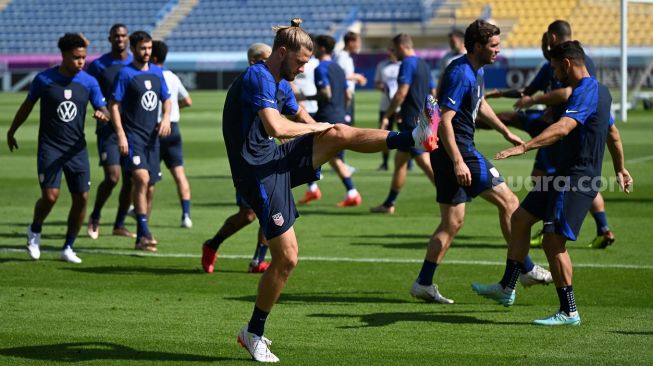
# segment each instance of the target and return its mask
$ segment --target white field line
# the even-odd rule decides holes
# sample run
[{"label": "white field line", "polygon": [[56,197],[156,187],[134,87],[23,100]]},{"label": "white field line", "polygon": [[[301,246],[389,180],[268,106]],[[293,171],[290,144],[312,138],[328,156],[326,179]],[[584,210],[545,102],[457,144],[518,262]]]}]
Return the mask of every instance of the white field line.
[{"label": "white field line", "polygon": [[[299,261],[306,261],[339,262],[366,263],[389,263],[393,264],[414,263],[422,263],[423,259],[382,258],[362,258],[340,257],[304,256],[300,256]],[[85,250],[76,250],[80,254],[93,254],[123,256],[129,256],[171,258],[200,258],[200,254],[180,253],[158,253],[154,254],[134,251],[124,251],[102,250],[87,249]],[[638,269],[653,270],[653,265],[635,265],[631,264],[599,263],[573,263],[574,267],[581,268],[599,268],[622,269]],[[496,261],[470,260],[448,260],[444,263],[451,265],[471,265],[494,266],[504,266],[506,262]],[[220,255],[219,259],[251,259],[251,255]],[[6,252],[8,253],[23,252],[26,250],[14,248],[0,248],[0,253]],[[51,253],[57,253],[60,251],[50,250],[42,250],[42,252]]]},{"label": "white field line", "polygon": [[648,161],[653,160],[653,155],[647,155],[649,156],[645,156],[637,158],[626,160],[626,163],[629,164],[634,164]]}]

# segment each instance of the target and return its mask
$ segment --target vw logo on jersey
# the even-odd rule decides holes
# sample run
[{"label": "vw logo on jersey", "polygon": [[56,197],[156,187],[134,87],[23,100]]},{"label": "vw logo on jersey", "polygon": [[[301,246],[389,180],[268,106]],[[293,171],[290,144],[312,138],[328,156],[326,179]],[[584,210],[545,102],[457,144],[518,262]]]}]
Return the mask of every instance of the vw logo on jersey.
[{"label": "vw logo on jersey", "polygon": [[60,103],[57,109],[57,113],[60,120],[66,123],[72,121],[76,117],[77,113],[77,109],[76,104],[72,102],[67,100]]},{"label": "vw logo on jersey", "polygon": [[72,97],[72,90],[70,89],[65,89],[64,92],[64,97],[66,100],[70,100]]},{"label": "vw logo on jersey", "polygon": [[147,111],[153,111],[158,105],[158,98],[155,92],[149,90],[145,93],[144,93],[141,99],[141,104],[143,108]]}]

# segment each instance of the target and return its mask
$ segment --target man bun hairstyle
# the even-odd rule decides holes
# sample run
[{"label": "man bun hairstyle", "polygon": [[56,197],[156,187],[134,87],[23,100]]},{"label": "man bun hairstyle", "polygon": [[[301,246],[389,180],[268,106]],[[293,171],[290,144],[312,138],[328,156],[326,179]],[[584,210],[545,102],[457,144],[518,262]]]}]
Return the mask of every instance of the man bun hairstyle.
[{"label": "man bun hairstyle", "polygon": [[567,41],[554,46],[550,51],[550,56],[552,60],[560,61],[564,59],[568,59],[572,61],[575,65],[580,65],[585,63],[585,53],[579,41]]},{"label": "man bun hairstyle", "polygon": [[468,53],[473,53],[475,44],[478,43],[482,45],[486,45],[492,37],[500,35],[500,29],[496,26],[484,20],[478,19],[470,24],[467,28],[465,32],[464,39],[464,44],[466,49]]},{"label": "man bun hairstyle", "polygon": [[58,47],[62,53],[70,51],[77,48],[87,48],[90,43],[87,38],[82,35],[84,34],[78,33],[65,33],[58,41]]},{"label": "man bun hairstyle", "polygon": [[295,52],[299,51],[303,47],[312,52],[313,50],[313,42],[309,34],[300,27],[303,19],[297,18],[292,18],[290,26],[277,26],[273,27],[273,30],[276,34],[272,49],[274,51],[281,47],[285,47],[289,50]]}]

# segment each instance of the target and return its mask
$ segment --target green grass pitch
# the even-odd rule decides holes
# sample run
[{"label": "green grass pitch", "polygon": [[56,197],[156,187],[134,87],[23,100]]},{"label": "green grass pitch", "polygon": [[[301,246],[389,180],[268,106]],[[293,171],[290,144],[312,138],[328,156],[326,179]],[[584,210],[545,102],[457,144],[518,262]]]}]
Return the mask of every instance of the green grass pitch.
[{"label": "green grass pitch", "polygon": [[[606,250],[587,249],[596,227],[588,216],[578,242],[568,244],[575,266],[574,287],[583,324],[576,328],[539,328],[529,322],[554,312],[559,304],[553,286],[519,289],[515,306],[503,308],[471,293],[470,282],[499,280],[506,254],[494,207],[479,199],[468,205],[465,225],[435,277],[443,294],[457,301],[450,306],[419,303],[410,298],[408,291],[420,268],[428,238],[439,221],[434,189],[417,169],[410,174],[393,216],[368,215],[368,208],[382,202],[389,188],[390,172],[376,172],[381,156],[347,152],[346,161],[359,169],[352,178],[363,197],[362,207],[341,209],[334,205],[345,196],[342,184],[327,166],[322,183],[323,199],[301,208],[296,230],[300,245],[300,262],[267,322],[266,335],[274,341],[272,349],[286,365],[348,365],[517,364],[521,365],[588,364],[653,364],[653,255],[651,249],[653,206],[653,115],[640,110],[632,112],[628,124],[620,124],[629,168],[635,180],[634,193],[605,192],[608,219],[618,241]],[[44,226],[42,259],[33,263],[24,251],[25,234],[39,190],[36,175],[37,107],[17,135],[19,150],[11,154],[5,146],[0,151],[0,365],[211,365],[250,364],[249,355],[236,344],[236,334],[250,317],[259,276],[245,273],[255,244],[256,225],[251,225],[223,244],[215,274],[205,275],[199,265],[200,245],[237,209],[221,132],[223,92],[193,92],[194,106],[181,114],[186,166],[192,189],[193,229],[179,229],[180,209],[170,174],[158,185],[150,225],[159,242],[159,254],[142,256],[133,251],[133,241],[108,235],[115,215],[117,190],[104,209],[99,240],[89,240],[83,230],[75,246],[84,263],[75,266],[58,261],[70,199],[65,189]],[[361,91],[357,97],[358,126],[376,127],[378,93]],[[526,176],[530,171],[534,154],[495,163],[504,176]],[[91,207],[100,178],[93,122],[88,118],[86,127],[92,170]],[[508,145],[497,133],[482,131],[477,133],[477,148],[488,157]],[[24,94],[0,94],[3,137]],[[606,155],[603,176],[613,176],[612,164]],[[542,250],[530,252],[536,262],[546,264]],[[510,109],[509,101],[494,103],[497,110]],[[303,186],[294,190],[295,198],[303,194]]]}]

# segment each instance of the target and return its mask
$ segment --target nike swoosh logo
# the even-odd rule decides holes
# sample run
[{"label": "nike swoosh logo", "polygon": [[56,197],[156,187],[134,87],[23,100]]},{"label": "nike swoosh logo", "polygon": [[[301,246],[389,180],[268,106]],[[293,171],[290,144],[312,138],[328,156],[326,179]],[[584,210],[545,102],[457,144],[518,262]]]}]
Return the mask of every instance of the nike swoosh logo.
[{"label": "nike swoosh logo", "polygon": [[277,104],[276,103],[275,101],[263,98],[261,98],[262,100],[273,104]]},{"label": "nike swoosh logo", "polygon": [[564,112],[567,113],[576,113],[579,111],[573,110],[568,110],[568,109]]},{"label": "nike swoosh logo", "polygon": [[456,103],[456,101],[448,97],[447,99],[453,104],[455,105]]}]

